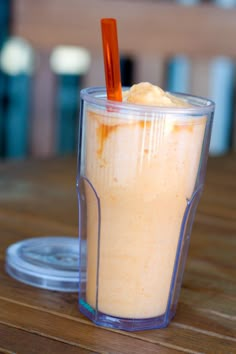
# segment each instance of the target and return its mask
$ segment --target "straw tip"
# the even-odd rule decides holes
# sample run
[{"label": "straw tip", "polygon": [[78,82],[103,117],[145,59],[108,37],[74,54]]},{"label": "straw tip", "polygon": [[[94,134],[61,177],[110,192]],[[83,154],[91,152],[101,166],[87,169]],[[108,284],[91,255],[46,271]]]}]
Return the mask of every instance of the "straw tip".
[{"label": "straw tip", "polygon": [[101,21],[102,24],[109,24],[116,23],[116,19],[114,18],[102,18]]}]

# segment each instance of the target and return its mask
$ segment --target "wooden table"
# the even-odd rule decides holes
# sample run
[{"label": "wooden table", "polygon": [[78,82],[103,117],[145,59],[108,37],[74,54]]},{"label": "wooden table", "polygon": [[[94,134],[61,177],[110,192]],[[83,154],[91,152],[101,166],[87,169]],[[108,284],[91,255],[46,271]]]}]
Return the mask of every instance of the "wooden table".
[{"label": "wooden table", "polygon": [[176,316],[169,327],[165,329],[130,333],[97,327],[79,313],[77,305],[77,293],[68,294],[38,289],[16,281],[8,276],[4,270],[5,249],[11,244],[23,239],[45,235],[77,235],[77,206],[75,185],[76,169],[76,159],[68,158],[40,161],[10,162],[0,164],[0,260],[1,264],[0,275],[0,353],[34,354],[85,353],[184,353],[236,353],[236,273],[235,269],[236,233],[236,155],[213,159],[209,160],[206,186],[198,210],[193,230],[190,249],[179,304]]}]

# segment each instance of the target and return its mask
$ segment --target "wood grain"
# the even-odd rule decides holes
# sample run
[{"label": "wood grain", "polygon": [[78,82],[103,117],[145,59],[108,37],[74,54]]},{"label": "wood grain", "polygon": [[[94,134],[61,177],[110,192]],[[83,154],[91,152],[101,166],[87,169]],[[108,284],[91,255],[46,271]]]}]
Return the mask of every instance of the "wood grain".
[{"label": "wood grain", "polygon": [[64,293],[48,291],[28,286],[13,279],[6,274],[4,268],[5,249],[11,244],[22,239],[44,235],[77,235],[77,205],[75,184],[76,178],[76,158],[66,158],[46,160],[16,161],[0,164],[0,285],[0,349],[21,354],[47,353],[42,348],[48,348],[48,353],[74,352],[121,353],[214,353],[228,354],[235,352],[236,340],[236,295],[235,259],[236,241],[235,237],[236,227],[236,155],[209,159],[205,190],[202,197],[193,229],[191,242],[177,314],[167,329],[130,333],[97,327],[79,313],[77,303],[77,293]]},{"label": "wood grain", "polygon": [[233,45],[236,31],[236,9],[226,9],[218,8],[213,5],[204,4],[192,7],[186,7],[164,1],[163,2],[122,0],[111,1],[101,0],[66,0],[43,0],[35,2],[28,0],[18,0],[13,2],[13,12],[12,33],[26,38],[39,48],[51,48],[57,44],[79,45],[84,46],[94,52],[101,53],[100,23],[100,19],[104,17],[116,17],[119,25],[119,45],[122,53],[130,55],[147,53],[157,55],[167,56],[176,54],[185,54],[199,56],[208,56],[223,55],[236,57],[236,47]]},{"label": "wood grain", "polygon": [[[123,354],[130,353],[131,347],[133,352],[137,353],[140,349],[140,339],[131,337],[126,334],[100,328],[96,328],[91,323],[84,321],[82,323],[75,318],[69,318],[60,316],[60,313],[53,313],[42,311],[36,308],[24,306],[16,302],[10,302],[1,298],[0,302],[1,306],[1,311],[0,322],[6,324],[11,325],[13,321],[16,328],[21,328],[30,332],[38,334],[74,345],[80,344],[83,347],[94,351],[119,353]],[[166,348],[147,340],[142,342],[142,348],[144,352],[151,353],[178,353],[178,351],[171,351],[171,345],[166,344]]]},{"label": "wood grain", "polygon": [[[79,345],[76,346],[74,345],[64,343],[64,342],[46,338],[41,335],[28,332],[12,327],[6,325],[0,324],[1,344],[0,353],[13,354],[15,353],[20,354],[37,354],[41,353],[46,354],[79,354],[77,353],[86,354],[95,354],[95,352],[85,349]],[[102,353],[101,351],[96,353]]]}]

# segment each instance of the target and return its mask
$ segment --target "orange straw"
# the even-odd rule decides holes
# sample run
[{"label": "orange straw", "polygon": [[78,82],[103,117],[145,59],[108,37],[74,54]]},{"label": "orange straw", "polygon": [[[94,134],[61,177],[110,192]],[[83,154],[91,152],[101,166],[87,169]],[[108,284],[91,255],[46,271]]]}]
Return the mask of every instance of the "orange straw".
[{"label": "orange straw", "polygon": [[117,101],[122,101],[121,77],[120,74],[120,64],[119,57],[118,42],[116,20],[111,18],[105,18],[101,20],[102,37],[103,45],[103,49],[104,63],[106,84],[107,94],[107,99]]}]

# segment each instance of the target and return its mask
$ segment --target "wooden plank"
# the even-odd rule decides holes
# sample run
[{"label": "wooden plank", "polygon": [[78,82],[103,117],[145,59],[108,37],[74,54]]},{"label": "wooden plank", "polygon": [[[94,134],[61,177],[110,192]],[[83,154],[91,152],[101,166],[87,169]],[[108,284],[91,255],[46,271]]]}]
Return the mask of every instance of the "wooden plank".
[{"label": "wooden plank", "polygon": [[[10,301],[7,299],[0,298],[1,313],[0,314],[0,323],[11,325],[12,324],[18,328],[35,333],[39,333],[44,336],[57,339],[74,345],[79,344],[83,347],[92,350],[97,351],[120,353],[124,354],[129,353],[173,353],[180,351],[190,353],[203,353],[201,352],[213,353],[217,351],[223,354],[228,354],[234,347],[236,339],[229,336],[223,336],[211,335],[206,331],[202,333],[198,331],[197,336],[191,327],[185,326],[184,332],[181,327],[170,325],[167,329],[130,333],[105,329],[101,327],[95,327],[92,323],[85,324],[75,318],[63,317],[58,313],[51,313],[25,306],[19,303]],[[142,339],[142,345],[140,345]]]},{"label": "wooden plank", "polygon": [[[64,168],[70,170],[71,174],[66,179],[66,175],[58,171],[61,162],[47,162],[35,164],[32,162],[24,164],[24,173],[16,167],[11,177],[8,172],[1,169],[1,201],[5,203],[0,203],[1,214],[6,224],[8,219],[15,218],[15,225],[8,224],[14,229],[25,231],[24,218],[27,218],[28,230],[36,231],[39,236],[42,233],[62,232],[77,235],[77,209],[76,190],[75,186],[76,180],[76,160],[71,158],[70,163],[62,161]],[[209,160],[209,166],[207,174],[206,185],[199,206],[196,219],[205,223],[204,219],[207,215],[207,222],[213,224],[219,224],[236,228],[236,208],[234,194],[236,197],[235,176],[235,172],[233,160],[228,165],[222,163],[223,159],[213,158]],[[36,223],[38,223],[38,229],[34,228]],[[224,187],[222,183],[223,178],[225,182]],[[45,173],[41,172],[45,169]],[[44,231],[48,228],[48,232]]]},{"label": "wooden plank", "polygon": [[185,54],[199,56],[207,56],[224,55],[236,57],[236,46],[233,45],[236,31],[236,9],[226,9],[218,8],[213,5],[204,4],[192,7],[185,7],[173,3],[144,1],[135,2],[131,0],[125,1],[87,0],[43,0],[35,2],[28,0],[18,0],[13,2],[13,11],[12,34],[22,36],[31,41],[35,47],[48,48],[59,44],[80,45],[93,51],[101,53],[101,40],[99,20],[103,17],[116,17],[119,25],[119,40],[121,52],[129,55],[146,53],[167,56],[177,54]]},{"label": "wooden plank", "polygon": [[[85,349],[78,344],[78,345],[67,344],[56,340],[44,337],[39,334],[30,333],[19,329],[0,324],[0,331],[1,335],[0,340],[0,353],[7,353],[12,354],[16,353],[23,354],[37,354],[41,353],[46,354],[65,354],[79,354],[77,353],[86,354],[95,354],[95,352],[90,350]],[[97,354],[102,352],[96,352]]]},{"label": "wooden plank", "polygon": [[[235,207],[235,176],[236,170],[235,155],[209,160],[206,188],[202,199],[203,203],[194,225],[190,249],[177,313],[175,318],[167,329],[133,333],[118,332],[95,327],[91,322],[79,313],[77,303],[77,293],[65,294],[37,289],[18,282],[8,276],[4,271],[4,253],[7,246],[17,240],[32,236],[39,236],[38,232],[75,230],[77,218],[76,195],[74,183],[76,171],[75,159],[58,159],[46,161],[36,161],[16,162],[0,165],[0,212],[1,245],[0,254],[0,322],[17,327],[22,330],[74,345],[80,345],[93,351],[103,351],[128,353],[141,352],[174,353],[180,351],[190,353],[228,353],[233,352],[236,340],[235,326],[236,290],[234,259],[236,245],[234,213]],[[0,348],[3,347],[0,336]]]},{"label": "wooden plank", "polygon": [[[49,228],[48,232],[53,232],[53,227],[55,227],[55,231],[67,232],[77,235],[77,213],[76,180],[76,159],[70,159],[66,160],[62,159],[60,163],[56,160],[41,161],[37,163],[33,162],[7,164],[1,168],[1,180],[0,184],[1,200],[0,208],[1,212],[2,222],[10,226],[13,218],[18,225],[15,229],[24,232],[30,231],[34,229],[37,223],[39,228],[44,229]],[[70,171],[68,175],[60,172],[60,165],[62,163],[64,169]],[[27,221],[28,228],[26,229],[24,223],[24,217]]]},{"label": "wooden plank", "polygon": [[[188,261],[186,267],[180,301],[181,304],[188,305],[188,313],[190,322],[194,318],[202,318],[202,312],[206,312],[206,321],[199,321],[199,328],[203,328],[208,331],[215,327],[218,334],[228,335],[231,330],[232,324],[231,320],[236,316],[236,300],[235,296],[236,290],[236,285],[234,277],[234,252],[232,252],[236,247],[234,235],[235,231],[226,230],[227,234],[222,233],[222,229],[209,227],[205,231],[205,226],[197,225],[194,229],[192,237]],[[59,312],[62,314],[78,317],[77,298],[77,294],[68,294],[54,293],[52,298],[51,292],[34,288],[17,282],[6,275],[3,270],[3,262],[1,262],[2,266],[2,282],[5,286],[0,288],[0,296],[24,303],[26,297],[28,299],[26,304],[40,308],[41,305],[47,311]],[[15,241],[14,236],[2,242],[2,250]],[[217,327],[218,325],[219,316],[227,320],[221,323],[221,327]],[[5,253],[1,253],[2,261]],[[181,312],[177,311],[180,316],[181,320]],[[216,315],[211,318],[212,313]],[[207,317],[209,312],[209,320]]]},{"label": "wooden plank", "polygon": [[[222,334],[226,336],[235,334],[231,329],[235,315],[234,312],[236,299],[235,298],[236,287],[234,276],[233,260],[234,256],[232,252],[235,248],[235,230],[207,227],[202,225],[196,224],[193,231],[190,250],[184,278],[183,287],[181,294],[180,302],[183,306],[187,305],[187,316],[183,319],[178,309],[177,314],[182,325],[190,325],[193,318],[198,330],[203,329],[207,331],[215,330],[216,334]],[[69,314],[74,317],[78,317],[77,298],[77,294],[66,294],[62,296],[60,293],[55,293],[52,299],[50,296],[51,293],[43,290],[38,290],[20,283],[17,283],[6,275],[2,279],[5,286],[0,289],[1,296],[23,302],[25,298],[29,299],[27,303],[32,306],[40,307],[40,302],[47,311],[59,312],[62,314]],[[14,240],[13,236],[7,242],[2,244],[3,248]],[[219,316],[221,320],[221,324],[219,327]],[[211,247],[214,243],[214,249]],[[232,267],[228,266],[232,263]]]},{"label": "wooden plank", "polygon": [[86,324],[79,321],[75,318],[74,319],[63,317],[58,314],[47,313],[33,308],[27,307],[15,302],[9,302],[3,299],[0,299],[0,305],[1,309],[0,318],[0,323],[9,325],[13,324],[17,328],[23,329],[28,332],[35,333],[74,345],[79,345],[92,351],[127,354],[130,353],[151,353],[176,354],[180,352],[172,346],[164,343],[164,346],[147,341],[143,341],[141,347],[139,338],[130,337],[124,333],[96,327],[90,323]]},{"label": "wooden plank", "polygon": [[[178,309],[176,319],[172,322],[173,326],[181,326],[189,330],[193,331],[193,337],[199,332],[203,331],[210,332],[211,336],[223,339],[221,336],[230,337],[234,337],[235,333],[233,330],[233,319],[234,313],[232,312],[235,307],[235,301],[236,284],[231,281],[234,279],[234,270],[228,267],[230,252],[235,248],[234,231],[226,230],[227,236],[222,233],[223,229],[208,227],[205,231],[205,226],[198,225],[194,229],[190,250],[189,261],[187,264],[180,300],[180,308]],[[27,298],[27,305],[40,309],[40,307],[49,312],[58,313],[62,316],[70,316],[82,319],[84,318],[78,313],[77,302],[77,294],[66,294],[54,293],[52,297],[50,292],[33,288],[17,282],[6,275],[2,278],[2,282],[5,286],[0,289],[1,297],[12,299],[21,303],[25,303],[25,298]],[[213,253],[212,244],[215,245]]]},{"label": "wooden plank", "polygon": [[[36,222],[40,221],[39,226],[47,226],[42,222],[48,221],[48,226],[52,233],[53,224],[57,230],[61,227],[63,222],[65,227],[73,233],[77,233],[76,227],[77,223],[77,207],[75,183],[76,179],[76,160],[72,159],[69,163],[65,163],[65,168],[74,172],[66,179],[66,175],[58,172],[60,162],[53,162],[33,164],[32,162],[24,164],[24,174],[16,166],[13,175],[9,176],[10,170],[1,169],[1,200],[2,216],[5,220],[14,218],[17,225],[8,224],[19,229],[21,223],[24,231],[24,221],[20,222],[22,218],[26,217],[29,225],[33,228]],[[228,226],[235,229],[236,225],[236,208],[234,195],[236,195],[235,176],[236,170],[233,158],[228,164],[221,161],[228,161],[212,157],[209,161],[209,166],[207,174],[206,185],[199,206],[196,219],[200,222],[214,223]],[[54,206],[52,209],[49,203],[54,201]],[[43,168],[47,173],[42,173]],[[224,179],[224,185],[221,183]],[[47,188],[44,187],[47,182]]]}]

